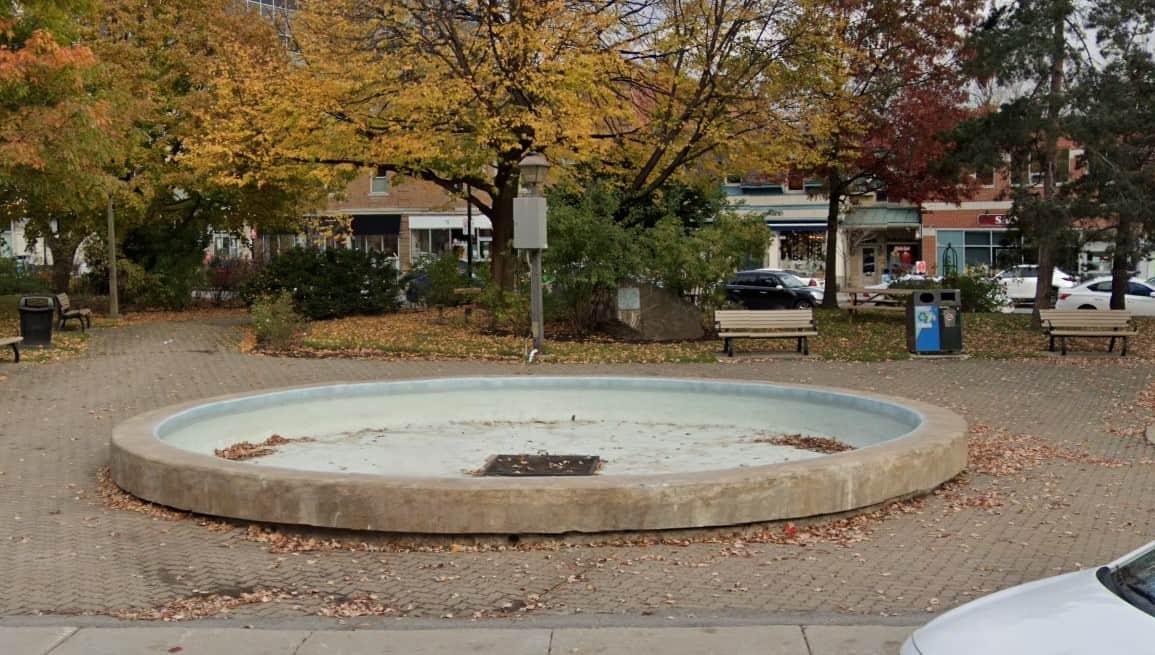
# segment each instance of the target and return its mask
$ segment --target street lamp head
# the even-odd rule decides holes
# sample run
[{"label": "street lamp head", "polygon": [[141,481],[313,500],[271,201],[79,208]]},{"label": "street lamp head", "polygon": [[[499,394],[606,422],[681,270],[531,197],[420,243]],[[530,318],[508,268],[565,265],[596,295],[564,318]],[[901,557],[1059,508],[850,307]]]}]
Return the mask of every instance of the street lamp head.
[{"label": "street lamp head", "polygon": [[530,152],[523,158],[519,164],[521,183],[530,190],[537,191],[544,182],[551,164],[542,154],[535,152]]}]

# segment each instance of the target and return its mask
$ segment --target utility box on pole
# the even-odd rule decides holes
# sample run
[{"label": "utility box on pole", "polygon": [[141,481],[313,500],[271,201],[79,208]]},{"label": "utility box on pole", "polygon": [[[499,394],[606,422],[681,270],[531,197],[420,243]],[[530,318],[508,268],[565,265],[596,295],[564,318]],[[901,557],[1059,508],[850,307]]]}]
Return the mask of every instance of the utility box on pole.
[{"label": "utility box on pole", "polygon": [[546,198],[538,196],[514,198],[514,224],[513,245],[515,249],[534,250],[547,249],[547,234],[546,230],[547,202]]}]

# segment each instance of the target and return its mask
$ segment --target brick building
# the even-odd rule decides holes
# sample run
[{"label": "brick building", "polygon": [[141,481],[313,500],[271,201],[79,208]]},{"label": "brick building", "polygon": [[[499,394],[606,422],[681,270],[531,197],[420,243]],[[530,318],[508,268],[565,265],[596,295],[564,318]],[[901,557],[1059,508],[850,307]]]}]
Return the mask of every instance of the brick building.
[{"label": "brick building", "polygon": [[348,233],[335,236],[323,233],[257,235],[253,242],[256,256],[266,259],[285,249],[301,245],[311,245],[325,248],[342,247],[360,250],[383,252],[396,258],[399,270],[406,270],[422,256],[438,256],[446,252],[457,252],[462,259],[466,258],[467,228],[472,227],[473,259],[479,261],[488,260],[493,228],[489,219],[475,209],[470,210],[463,199],[450,195],[433,183],[409,178],[394,185],[394,176],[383,172],[365,171],[350,183],[341,197],[331,199],[319,213],[321,217],[349,217]]}]

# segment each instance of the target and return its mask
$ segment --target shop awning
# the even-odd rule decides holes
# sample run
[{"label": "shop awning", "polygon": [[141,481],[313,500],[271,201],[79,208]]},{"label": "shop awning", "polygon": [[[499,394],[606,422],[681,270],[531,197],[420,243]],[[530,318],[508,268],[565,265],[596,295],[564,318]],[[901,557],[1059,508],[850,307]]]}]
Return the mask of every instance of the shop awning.
[{"label": "shop awning", "polygon": [[354,235],[380,235],[399,234],[400,228],[400,215],[386,215],[365,214],[352,216],[351,228]]},{"label": "shop awning", "polygon": [[775,232],[824,232],[826,228],[825,220],[821,223],[809,222],[795,222],[767,221],[767,225]]},{"label": "shop awning", "polygon": [[[449,215],[409,215],[409,229],[449,229],[464,230],[467,218],[465,214],[453,214]],[[472,229],[492,229],[491,219],[475,211],[472,217]]]},{"label": "shop awning", "polygon": [[888,206],[866,206],[864,207],[855,207],[847,214],[845,223],[850,226],[857,227],[876,228],[899,227],[918,227],[920,223],[920,213],[918,207]]}]

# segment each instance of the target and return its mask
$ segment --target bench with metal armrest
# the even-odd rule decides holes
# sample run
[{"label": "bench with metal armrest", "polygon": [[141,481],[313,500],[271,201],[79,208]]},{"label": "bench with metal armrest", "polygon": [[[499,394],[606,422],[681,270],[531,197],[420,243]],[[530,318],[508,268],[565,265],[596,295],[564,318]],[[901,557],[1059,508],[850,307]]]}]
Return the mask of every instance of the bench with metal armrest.
[{"label": "bench with metal armrest", "polygon": [[81,323],[82,332],[87,327],[91,327],[91,310],[84,308],[79,309],[71,307],[69,296],[65,293],[55,294],[55,301],[57,306],[59,321],[59,326],[62,330],[65,326],[66,321],[75,319]]}]

